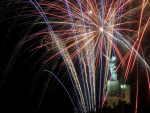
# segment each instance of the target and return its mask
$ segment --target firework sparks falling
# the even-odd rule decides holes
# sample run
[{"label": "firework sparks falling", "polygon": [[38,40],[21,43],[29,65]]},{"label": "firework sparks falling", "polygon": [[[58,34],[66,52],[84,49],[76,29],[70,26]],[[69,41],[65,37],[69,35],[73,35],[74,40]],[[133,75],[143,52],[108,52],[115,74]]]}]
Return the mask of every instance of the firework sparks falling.
[{"label": "firework sparks falling", "polygon": [[[124,31],[131,32],[135,32],[135,30],[127,29],[122,27],[121,25],[132,24],[137,23],[137,21],[128,20],[123,22],[122,18],[127,18],[127,15],[137,9],[139,9],[138,7],[128,10],[124,11],[128,4],[130,4],[131,0],[112,0],[111,2],[108,0],[102,0],[98,4],[96,0],[81,0],[73,1],[61,0],[56,4],[52,2],[43,2],[39,3],[35,0],[29,0],[35,7],[42,16],[45,22],[39,22],[39,24],[47,24],[49,33],[52,34],[52,41],[33,49],[33,50],[44,46],[48,46],[53,43],[57,45],[53,48],[58,48],[59,52],[57,52],[46,61],[47,62],[51,59],[60,54],[63,58],[64,62],[63,63],[66,67],[71,80],[78,99],[79,106],[79,110],[82,112],[92,111],[92,110],[96,111],[96,105],[98,99],[98,104],[100,108],[101,106],[102,100],[105,100],[107,95],[106,88],[109,72],[109,60],[111,57],[111,55],[116,55],[120,59],[120,63],[117,69],[122,66],[125,70],[125,75],[124,77],[126,81],[130,72],[132,71],[136,58],[140,59],[149,71],[150,70],[149,66],[141,56],[138,52],[140,47],[141,42],[143,38],[143,35],[149,23],[150,19],[148,19],[144,29],[140,38],[140,30],[142,22],[143,13],[144,9],[148,3],[146,0],[143,0],[141,7],[141,15],[139,23],[139,28],[137,32],[138,35],[136,40],[132,46],[129,42],[130,38],[127,39],[120,33]],[[123,56],[117,47],[117,44],[120,44],[127,52],[125,56]],[[52,11],[49,13],[43,11],[41,7],[50,7]],[[76,66],[72,61],[78,61],[80,72],[81,73],[77,73]],[[95,75],[95,70],[100,70],[100,75]],[[96,76],[100,76],[100,80],[96,80]],[[96,92],[100,93],[97,99]],[[125,68],[125,62],[128,62],[127,66]],[[147,72],[147,78],[149,82],[149,76]],[[96,82],[99,82],[99,86],[96,85]],[[99,91],[96,90],[96,86],[99,88]],[[83,79],[80,82],[79,78]],[[132,61],[134,63],[131,65]],[[40,33],[44,34],[45,32]]]}]

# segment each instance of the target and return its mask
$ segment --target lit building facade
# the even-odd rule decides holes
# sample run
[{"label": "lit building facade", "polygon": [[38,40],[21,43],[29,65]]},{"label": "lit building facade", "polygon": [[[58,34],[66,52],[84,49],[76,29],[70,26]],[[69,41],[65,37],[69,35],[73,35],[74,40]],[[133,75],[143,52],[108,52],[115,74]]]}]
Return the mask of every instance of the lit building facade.
[{"label": "lit building facade", "polygon": [[107,82],[107,90],[108,94],[107,99],[107,107],[111,106],[109,107],[114,108],[114,106],[119,104],[119,101],[127,101],[127,103],[130,103],[130,85],[120,85],[119,80],[117,80],[117,74],[115,70],[116,68],[116,57],[114,56],[113,55],[110,61],[110,68],[111,76],[111,80]]}]

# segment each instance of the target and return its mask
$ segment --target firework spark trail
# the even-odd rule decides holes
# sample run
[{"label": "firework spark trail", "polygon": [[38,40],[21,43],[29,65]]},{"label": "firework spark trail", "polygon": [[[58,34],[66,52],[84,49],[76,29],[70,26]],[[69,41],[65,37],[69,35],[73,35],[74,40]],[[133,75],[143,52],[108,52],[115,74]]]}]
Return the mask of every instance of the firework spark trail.
[{"label": "firework spark trail", "polygon": [[[125,62],[130,54],[130,51],[128,51],[126,55],[125,55],[123,59],[124,59]],[[117,72],[117,71],[121,65],[121,63],[119,63],[119,64],[115,71]]]},{"label": "firework spark trail", "polygon": [[[137,56],[138,56],[139,60],[141,60],[143,62],[143,64],[145,64],[146,67],[146,70],[148,69],[148,70],[150,70],[150,68],[149,66],[141,56],[134,48],[132,48],[131,44],[122,37],[121,34],[119,34],[120,36],[118,38],[120,38],[120,40],[119,39],[117,39],[115,37],[113,37],[115,40],[119,40],[117,41],[119,43],[121,42],[124,45],[125,48],[127,48],[128,50],[130,50],[130,48],[133,49],[134,54],[137,54]],[[147,72],[148,84],[150,84],[149,82],[149,76],[148,76],[148,72],[146,71]],[[129,54],[128,55],[126,54],[127,56],[124,57],[127,58],[129,56]],[[125,76],[126,79],[128,78]],[[109,35],[111,35],[110,33]],[[130,51],[128,53],[130,53]],[[119,41],[122,40],[122,41]],[[126,42],[126,43],[123,43]],[[132,53],[133,56],[133,53]],[[105,32],[105,33],[107,33]],[[124,41],[124,42],[123,41]]]},{"label": "firework spark trail", "polygon": [[[87,44],[87,47],[84,49],[86,49],[87,59],[86,59],[88,63],[89,71],[89,73],[91,77],[89,77],[89,81],[91,89],[91,96],[92,104],[92,108],[93,110],[95,105],[96,107],[96,96],[95,93],[96,95],[95,91],[96,93],[95,88],[95,66],[94,68],[95,64],[95,61],[93,61],[94,59],[93,60],[94,56],[93,55],[95,54],[89,55],[91,51],[91,48],[90,50]],[[87,0],[87,5],[88,15],[88,19],[89,31],[90,33],[91,29],[90,24],[89,24],[91,20],[90,21],[89,15],[90,17],[89,12],[90,14],[89,9],[89,7],[88,6],[90,1]],[[92,85],[92,81],[93,79],[93,83]],[[91,13],[93,13],[92,10]],[[87,40],[88,42],[88,37]],[[93,91],[93,96],[92,94]],[[90,44],[89,45],[90,47]]]},{"label": "firework spark trail", "polygon": [[[94,93],[95,95],[95,87],[94,82],[95,84],[94,80],[94,77],[95,73],[94,75],[92,67],[94,63],[92,60],[92,57],[94,54],[92,56],[90,55],[89,55],[91,51],[91,48],[90,50],[88,46],[90,46],[90,42],[89,45],[87,45],[85,49],[86,49],[87,59],[86,59],[88,63],[89,71],[89,73],[91,77],[89,77],[90,86],[91,90],[91,95],[92,105],[92,109],[94,109],[95,97]],[[87,39],[87,41],[88,41],[88,40]],[[95,71],[95,70],[94,69],[94,71]]]},{"label": "firework spark trail", "polygon": [[[150,66],[146,63],[148,62],[145,62],[145,61],[137,51],[133,48],[132,49],[132,45],[119,33],[117,34],[119,34],[118,39],[111,34],[107,32],[105,32],[105,33],[113,38],[113,40],[118,40],[116,41],[122,45],[122,46],[128,50],[133,49],[133,51],[132,55],[134,55],[134,53],[137,53],[138,58],[139,56],[139,61],[140,59],[143,63],[144,64],[145,64],[148,70],[150,70]],[[117,32],[116,30],[115,32]]]},{"label": "firework spark trail", "polygon": [[[73,30],[74,36],[76,36],[75,29],[73,22],[72,16],[70,10],[67,0],[66,2],[65,0],[68,11],[70,19],[72,24],[72,28]],[[86,91],[85,86],[83,72],[82,74],[82,78],[84,86],[85,96],[86,94],[87,107],[88,112],[89,111],[88,104]],[[80,53],[78,56],[79,62],[81,62],[80,57]],[[80,68],[82,71],[82,63],[80,63]],[[78,42],[76,46],[77,48],[79,50],[78,46]],[[81,10],[81,12],[82,12],[82,11]],[[82,15],[83,17],[83,14]],[[83,21],[84,23],[84,20]],[[84,25],[85,27],[85,24]],[[75,40],[76,40],[76,39],[75,38]],[[84,100],[83,99],[83,101],[84,101]]]},{"label": "firework spark trail", "polygon": [[[150,20],[150,17],[149,17],[146,24],[142,34],[139,41],[138,46],[136,51],[138,52],[140,45],[141,42],[146,29],[148,24]],[[132,71],[135,61],[137,55],[136,53],[132,66],[131,71]]]},{"label": "firework spark trail", "polygon": [[[84,46],[81,47],[81,50],[83,47],[85,47],[85,53],[86,53],[87,59],[86,59],[88,63],[88,66],[89,66],[89,73],[90,75],[93,75],[92,77],[93,77],[93,80],[91,79],[91,77],[89,77],[89,83],[90,83],[91,89],[95,90],[93,87],[95,87],[95,81],[93,81],[93,80],[95,80],[94,78],[96,78],[94,76],[95,75],[95,61],[94,61],[94,54],[91,54],[94,49],[95,46],[93,47],[93,50],[89,49],[89,47],[87,45],[91,46],[91,44],[89,42],[91,42],[95,36],[90,38],[90,37],[88,41],[85,41],[83,40],[83,44]],[[93,98],[93,96],[95,97],[95,95],[93,95],[91,96],[91,100]],[[91,93],[93,93],[94,94],[94,91],[91,91]],[[96,105],[96,100],[95,100],[95,105]],[[93,84],[92,81],[93,81]],[[84,43],[86,43],[84,44]],[[87,48],[88,47],[88,49]],[[88,54],[90,54],[88,55]],[[91,73],[93,73],[91,74]],[[89,50],[88,50],[89,49]],[[93,102],[94,103],[94,102]],[[94,108],[93,109],[94,109]]]},{"label": "firework spark trail", "polygon": [[[91,32],[90,22],[89,13],[88,0],[87,1],[87,6],[88,16],[88,20],[89,32]],[[90,102],[92,101],[92,94],[89,98],[90,109],[90,111],[92,106]],[[88,51],[89,49],[87,45],[86,49],[87,48],[86,50],[85,48],[87,55],[88,53],[87,58],[88,59],[89,54]],[[90,76],[89,79],[90,87],[92,85],[90,81]],[[86,61],[88,61],[88,66],[90,66],[89,64],[89,60]],[[89,72],[90,74],[90,69],[92,68],[89,67]],[[87,81],[87,85],[88,87],[88,83]],[[89,88],[88,91],[89,92]],[[91,96],[91,100],[90,98]],[[87,40],[88,40],[88,39],[87,38]],[[87,80],[87,79],[86,78],[86,80]],[[89,94],[89,95],[90,95],[91,94]]]},{"label": "firework spark trail", "polygon": [[[113,55],[111,56],[115,55],[115,51],[113,47]],[[116,27],[116,31],[118,31],[119,27],[117,26]],[[120,11],[119,9],[117,17],[118,16],[119,17]],[[115,37],[118,38],[118,34],[115,34]],[[120,9],[121,1],[121,0],[120,0],[119,7]],[[120,25],[120,22],[118,22],[119,20],[118,18],[117,23],[118,24],[119,23]],[[114,41],[115,44],[118,42]],[[120,19],[121,19],[121,18],[120,17]]]},{"label": "firework spark trail", "polygon": [[[122,5],[121,14],[120,16],[122,16],[123,10],[124,9]],[[120,28],[121,19],[120,17],[119,26],[118,28]],[[126,0],[123,0],[123,5],[125,1]]]},{"label": "firework spark trail", "polygon": [[[89,73],[91,77],[89,77],[90,87],[91,85],[91,95],[92,105],[92,109],[95,109],[96,111],[95,105],[96,107],[96,97],[95,93],[96,95],[95,86],[95,67],[94,54],[90,55],[89,55],[91,51],[88,46],[92,45],[89,43],[85,48],[87,56],[88,65],[89,69]],[[91,28],[90,27],[89,21],[91,21],[89,17],[89,12],[90,14],[88,6],[90,3],[91,2],[87,0],[87,5],[88,15],[88,19],[89,31],[89,33]],[[85,27],[84,19],[83,14],[82,14],[83,22],[83,23]],[[94,9],[93,11],[92,9],[91,13],[95,13]],[[84,26],[84,30],[86,33],[86,30]],[[82,10],[82,7],[79,8]],[[88,37],[87,40],[88,42]],[[90,8],[92,8],[91,6]],[[82,11],[80,12],[82,13]]]},{"label": "firework spark trail", "polygon": [[[93,98],[94,98],[94,109],[96,111],[96,86],[95,86],[96,79],[95,79],[95,69],[97,68],[95,67],[95,62],[96,60],[95,60],[95,52],[94,52],[94,48],[95,48],[98,42],[98,40],[96,41],[96,43],[95,43],[95,47],[93,47],[93,50],[90,49],[90,52],[88,51],[89,52],[88,54],[89,60],[88,61],[89,61],[89,65],[88,66],[89,66],[89,73],[91,73],[93,78],[92,79],[93,79]],[[97,9],[97,5],[95,0],[96,9],[95,10],[96,10],[96,13],[99,10]],[[90,30],[90,26],[89,26],[89,30]],[[98,35],[98,37],[100,36]],[[94,52],[94,54],[92,54]],[[94,12],[95,13],[95,11]],[[89,20],[88,21],[89,22]],[[91,53],[89,54],[89,53]],[[88,6],[88,5],[87,5]],[[88,18],[89,19],[89,18]],[[99,28],[99,27],[98,27]],[[90,32],[90,31],[89,31]],[[88,47],[88,46],[87,46]],[[97,56],[97,55],[96,56]]]},{"label": "firework spark trail", "polygon": [[[136,58],[138,54],[138,52],[140,45],[141,42],[145,31],[150,20],[150,16],[149,19],[148,19],[144,29],[139,42],[136,52],[133,63],[131,68],[131,72],[132,71],[135,61]],[[129,74],[127,72],[126,76]],[[136,43],[138,41],[137,39]],[[130,59],[129,58],[129,60],[130,60]],[[129,72],[129,71],[128,70],[128,72]],[[128,77],[126,77],[126,78],[127,78]]]},{"label": "firework spark trail", "polygon": [[[66,50],[64,51],[62,51],[64,56],[65,56],[66,60],[67,63],[70,70],[71,70],[71,74],[74,75],[78,76],[77,75],[76,72],[71,59],[70,58],[69,56],[68,58],[69,54]],[[64,47],[65,49],[66,47],[65,48],[63,44],[60,44],[60,46],[63,50]],[[79,94],[83,92],[79,91]],[[92,38],[91,38],[88,43],[89,43]],[[84,40],[83,39],[83,41],[84,41]],[[63,47],[62,48],[62,46],[63,46]],[[81,56],[81,58],[82,58],[82,57]],[[80,87],[80,89],[81,89],[81,88]]]},{"label": "firework spark trail", "polygon": [[[91,48],[90,50],[87,44],[87,48],[86,46],[87,50],[86,48],[87,58],[89,70],[89,75],[90,73],[91,77],[89,77],[89,80],[91,88],[91,96],[92,104],[92,109],[95,109],[93,107],[96,106],[96,96],[95,93],[96,95],[95,91],[96,93],[95,88],[95,66],[94,68],[95,64],[95,61],[92,60],[95,60],[91,58],[95,58],[92,56],[95,54],[89,55],[90,51],[91,53]],[[89,20],[90,22],[89,17],[89,13],[88,2],[89,4],[88,0],[87,1],[87,5],[88,15],[88,19],[89,31],[90,33],[91,29],[89,22],[90,24]],[[93,85],[91,81],[93,80]],[[93,90],[93,94],[92,96],[92,92]],[[88,39],[87,40],[88,42]],[[89,45],[90,47],[90,44]]]},{"label": "firework spark trail", "polygon": [[59,82],[63,87],[67,93],[74,107],[77,112],[78,112],[78,111],[70,95],[68,91],[62,83],[51,71],[47,70],[43,70],[43,71],[51,73]]},{"label": "firework spark trail", "polygon": [[[86,112],[85,105],[86,104],[84,104],[82,99],[84,98],[82,92],[81,86],[79,82],[77,74],[73,63],[70,57],[67,56],[69,56],[69,52],[68,54],[67,50],[66,50],[62,52],[64,56],[66,62],[70,70],[72,76],[75,82],[75,87],[76,85],[77,90],[79,93],[81,99],[81,103],[84,109],[84,112]],[[65,46],[63,45],[61,46],[59,47],[61,48],[65,48]]]},{"label": "firework spark trail", "polygon": [[[134,48],[135,45],[139,39],[140,35],[141,22],[142,22],[143,13],[145,6],[145,0],[143,0],[142,5],[142,9],[141,13],[139,26],[138,33],[137,40],[134,45],[133,48]],[[127,80],[127,76],[129,72],[129,67],[132,60],[131,61],[132,57],[132,53],[133,49],[131,51],[131,53],[129,59],[128,66],[127,64],[127,69],[125,73],[125,76]],[[134,59],[133,64],[134,65],[137,54],[136,54]],[[141,37],[139,42],[141,42],[142,37]],[[137,47],[137,51],[138,53],[138,49]],[[132,72],[132,67],[131,70]],[[140,43],[139,44],[140,46]],[[138,47],[139,47],[139,46],[138,45]]]},{"label": "firework spark trail", "polygon": [[[81,113],[93,110],[96,111],[96,103],[95,70],[100,67],[100,77],[99,84],[100,82],[98,93],[99,91],[99,95],[98,99],[99,103],[98,107],[100,108],[103,104],[104,100],[100,106],[101,101],[106,99],[105,98],[107,81],[109,73],[109,59],[111,58],[111,54],[112,50],[118,54],[120,61],[120,63],[116,69],[117,71],[121,64],[124,69],[125,61],[129,60],[125,75],[125,80],[127,79],[129,72],[131,72],[134,65],[135,60],[137,56],[146,66],[146,69],[150,70],[150,67],[140,55],[138,52],[144,33],[148,25],[150,18],[148,19],[143,31],[142,35],[140,36],[140,31],[142,19],[142,15],[140,21],[137,39],[141,38],[140,39],[136,50],[135,47],[136,43],[137,45],[137,41],[132,45],[118,32],[124,30],[129,31],[133,31],[133,30],[122,28],[119,26],[131,23],[135,23],[138,21],[132,21],[121,23],[121,19],[125,16],[131,12],[136,10],[137,8],[132,9],[129,11],[123,14],[123,8],[132,0],[126,0],[128,1],[122,0],[112,1],[102,0],[98,5],[96,0],[93,1],[89,0],[84,1],[80,0],[75,0],[79,8],[75,6],[74,2],[66,0],[60,0],[60,2],[64,4],[61,6],[57,4],[44,2],[40,4],[53,8],[67,15],[63,16],[60,16],[59,13],[54,14],[44,13],[42,9],[36,0],[35,3],[30,0],[30,1],[36,8],[42,16],[44,20],[48,27],[52,34],[52,42],[47,43],[39,46],[31,50],[33,50],[55,43],[58,45],[50,49],[58,48],[59,52],[50,57],[46,62],[53,58],[57,55],[61,54],[64,61],[61,65],[65,65],[67,69],[70,78],[78,100],[78,106]],[[81,72],[82,83],[79,80],[79,75],[77,75],[77,71],[73,62],[73,60],[78,58]],[[121,45],[128,51],[124,58],[117,47],[116,42]],[[66,25],[63,31],[61,27],[55,31],[51,28],[57,28],[60,24]],[[144,6],[145,0],[144,0],[142,10],[140,14],[143,15]],[[61,22],[57,21],[53,21],[53,19],[57,19],[61,21],[62,18],[65,21]],[[49,15],[52,21],[48,21],[46,15]],[[106,61],[104,64],[102,61],[104,57],[102,56],[106,56]],[[133,64],[130,70],[129,67],[132,60]],[[44,34],[44,32],[38,34],[34,34],[37,35]],[[74,50],[70,52],[69,49],[73,49]],[[103,92],[101,87],[103,83]],[[52,27],[50,23],[54,23]],[[134,61],[132,59],[134,55]],[[104,79],[102,84],[102,78]],[[63,8],[66,6],[68,8]]]},{"label": "firework spark trail", "polygon": [[[128,1],[124,4],[124,0],[123,0],[123,4],[122,1],[120,0],[120,2],[118,7],[120,8],[116,11],[116,14],[118,12],[118,17],[117,18],[119,18],[119,19],[117,19],[117,24],[118,24],[118,27],[116,26],[116,30],[119,32],[120,29],[120,23],[121,23],[122,13],[123,12],[123,8],[126,3],[128,3]],[[118,33],[115,33],[115,37],[118,38]],[[115,55],[115,51],[113,47],[113,55]],[[114,41],[115,44],[117,43],[117,41]],[[121,3],[122,3],[122,6],[121,6]],[[120,10],[122,10],[120,11]],[[121,13],[121,14],[120,14]],[[120,18],[119,17],[120,17]],[[118,21],[119,21],[119,22]]]},{"label": "firework spark trail", "polygon": [[[63,54],[66,61],[66,63],[67,63],[72,75],[74,80],[75,80],[75,84],[78,90],[80,97],[83,98],[83,95],[81,95],[82,93],[81,87],[78,79],[74,65],[72,61],[71,57],[67,57],[70,56],[68,52],[67,51],[67,50],[64,51],[62,51]],[[61,44],[61,41],[59,42],[60,48],[64,49],[62,48],[66,48],[65,45]],[[83,105],[83,104],[82,103],[82,105]]]},{"label": "firework spark trail", "polygon": [[103,100],[101,109],[102,109],[105,101],[107,97],[108,92],[107,91]]},{"label": "firework spark trail", "polygon": [[[95,57],[93,53],[91,56],[90,54],[90,57],[91,61],[90,59],[91,65],[91,69],[93,80],[93,91],[94,105],[94,110],[96,110],[96,97],[95,84],[95,60],[94,59]],[[92,54],[92,49],[91,52]]]},{"label": "firework spark trail", "polygon": [[[106,60],[105,64],[105,68],[104,72],[105,70],[104,77],[103,88],[103,92],[102,99],[104,99],[105,98],[106,88],[104,90],[105,85],[106,86],[108,78],[109,72],[109,62],[110,60],[109,61],[107,60]],[[106,39],[107,43],[106,41],[107,45],[106,44],[107,48],[107,54],[106,54],[108,58],[109,59],[111,58],[112,44],[112,42]],[[114,16],[115,10],[114,10],[109,20],[108,21],[108,25],[111,26],[115,23],[113,23],[115,18]],[[113,35],[113,30],[108,28],[108,30],[107,31],[111,34]],[[110,35],[109,38],[110,39],[111,39]]]},{"label": "firework spark trail", "polygon": [[[72,23],[71,26],[72,24],[73,33],[75,37],[75,42],[77,42],[75,27],[74,26],[72,15],[70,9],[69,5],[67,1],[68,0],[65,0],[68,11],[71,23]],[[87,109],[89,111],[88,103],[86,90],[85,85],[84,76],[82,72],[82,77],[84,88],[86,100],[87,104]],[[81,73],[82,71],[82,65],[80,57],[80,52],[78,55],[78,57],[80,65]],[[82,102],[83,100],[82,105],[83,103],[84,111],[87,111],[85,110],[86,108],[84,107],[84,105],[85,107],[84,102],[84,98],[80,98],[83,99]],[[78,49],[79,52],[79,48],[78,43],[76,44],[76,48]],[[82,12],[82,11],[81,10],[81,12]],[[84,20],[83,19],[83,21],[84,21]]]},{"label": "firework spark trail", "polygon": [[[37,5],[36,4],[34,4],[34,2],[32,2],[32,0],[29,1],[36,7],[36,8],[41,14],[43,18],[47,24],[49,28],[49,29],[52,32],[52,35],[53,35],[54,39],[55,40],[58,46],[59,50],[61,51],[61,49],[58,42],[57,41],[56,37],[55,37],[55,34],[53,32],[52,28],[51,28],[50,23],[47,23],[48,21],[45,15],[44,15],[44,12],[42,10],[40,11],[41,7],[39,5],[36,0],[35,1],[37,3]],[[64,60],[67,70],[68,71],[69,75],[72,82],[72,85],[73,85],[79,104],[79,108],[83,108],[81,106],[75,86],[73,82],[72,78],[70,73],[68,67],[65,61],[65,58],[62,52],[61,52],[61,54]],[[85,105],[83,104],[82,99],[83,96],[81,96],[81,103],[82,103],[82,105]],[[81,112],[83,112],[82,109],[81,109]],[[38,6],[40,7],[40,9],[38,8]],[[82,93],[79,93],[81,95]],[[78,89],[78,87],[77,88]],[[37,5],[38,5],[38,6]],[[42,13],[43,12],[43,13]],[[76,76],[75,76],[76,77]],[[77,79],[78,80],[78,79]],[[75,82],[76,83],[76,82]],[[80,91],[80,90],[79,90]],[[84,107],[84,106],[83,106]]]},{"label": "firework spark trail", "polygon": [[96,110],[95,105],[96,107],[96,97],[95,93],[96,95],[95,90],[95,61],[94,57],[95,58],[93,53],[92,55],[93,50],[95,49],[91,50],[93,49],[90,49],[87,54],[88,54],[87,57],[88,65],[89,69],[89,73],[91,77],[89,77],[89,81],[91,85],[91,91],[94,93],[90,93],[94,95],[92,96],[93,100],[93,105],[92,109]]},{"label": "firework spark trail", "polygon": [[[89,71],[89,76],[90,74],[89,79],[89,80],[91,92],[91,96],[92,106],[91,104],[93,110],[94,108],[94,101],[93,96],[96,96],[94,95],[93,94],[94,87],[93,89],[94,85],[92,85],[96,82],[93,83],[93,76],[91,76],[95,74],[92,73],[93,69],[92,71],[92,66],[90,66],[94,63],[91,61],[91,56],[89,55],[87,55],[87,59],[86,59],[88,63]],[[86,53],[89,54],[88,49],[86,49]],[[92,56],[93,56],[93,55],[92,54]],[[89,56],[89,57],[88,58],[88,56]],[[94,69],[94,71],[95,71],[95,70]]]},{"label": "firework spark trail", "polygon": [[86,66],[83,56],[82,52],[81,54],[82,62],[85,68],[85,72],[84,70],[85,75],[85,79],[87,90],[88,97],[89,101],[89,110],[91,110],[91,101],[90,96],[91,98],[90,94],[88,82],[88,77],[87,73]]},{"label": "firework spark trail", "polygon": [[[92,87],[94,86],[95,81],[93,76],[93,86]],[[93,73],[94,73],[94,67],[92,69],[93,70]],[[88,67],[91,69],[91,66]],[[94,96],[95,96],[95,93],[94,93]],[[92,71],[90,71],[91,73]],[[95,89],[94,87],[93,89]],[[97,102],[95,101],[95,103]],[[92,63],[93,64],[93,63]],[[93,66],[94,66],[94,65]],[[94,74],[93,74],[94,75]],[[92,91],[93,92],[93,91]],[[95,91],[94,91],[95,92]]]},{"label": "firework spark trail", "polygon": [[[118,13],[118,17],[122,16],[123,9],[124,3],[125,0],[123,0],[123,4],[122,2],[121,0],[120,0],[119,7],[119,9],[120,9],[120,5],[122,8],[121,7],[121,11],[119,10]],[[116,25],[116,29],[118,33],[119,31],[121,21],[121,18],[117,20],[118,28]],[[114,34],[116,35],[114,36],[118,38],[118,34]],[[121,2],[123,5],[122,6],[121,5]],[[120,15],[120,13],[121,13],[121,14]],[[119,21],[119,22],[118,23],[118,21]],[[117,42],[116,41],[116,43],[117,43]]]},{"label": "firework spark trail", "polygon": [[135,113],[137,113],[137,111],[138,107],[137,109],[138,103],[138,59],[137,61],[137,82],[136,95],[136,104],[135,109]]},{"label": "firework spark trail", "polygon": [[[93,56],[94,58],[94,54],[90,55],[87,54],[91,54],[89,52],[92,52],[91,49],[88,51],[89,50],[85,48],[86,50],[87,55],[87,59],[86,59],[88,64],[89,70],[89,76],[90,74],[89,79],[89,80],[91,92],[91,100],[94,105],[96,101],[95,98],[95,94],[94,96],[95,92],[95,88],[94,90],[95,85],[95,81],[94,83],[95,80],[94,77],[95,79],[94,75],[95,77],[95,70],[94,65],[95,67],[95,61],[92,60],[94,60]],[[94,108],[93,104],[92,106],[91,104],[92,108],[93,110]],[[90,45],[89,44],[89,46],[90,46]],[[90,77],[90,76],[91,76],[92,77]]]},{"label": "firework spark trail", "polygon": [[101,59],[100,72],[100,80],[99,93],[99,108],[100,108],[101,94],[101,86],[102,72],[102,51],[103,47],[102,49],[103,45],[103,27],[104,29],[103,23],[104,25],[103,19],[103,15],[104,11],[103,13],[104,9],[103,6],[104,8],[104,2],[105,1],[101,0],[101,18],[102,22],[101,20],[102,28],[102,35],[101,38],[102,38],[101,42],[102,40],[101,44],[102,42],[101,47]]},{"label": "firework spark trail", "polygon": [[[97,61],[95,60],[95,54],[93,54],[94,53],[95,48],[98,42],[98,40],[95,41],[95,44],[93,43],[93,44],[91,44],[89,43],[89,45],[90,47],[88,47],[88,48],[91,48],[89,50],[87,48],[85,48],[86,56],[87,56],[87,58],[86,61],[88,62],[86,64],[89,64],[87,65],[89,67],[88,69],[89,69],[89,75],[92,72],[92,75],[93,75],[93,84],[91,84],[91,77],[90,76],[88,78],[89,78],[89,82],[91,87],[94,87],[93,89],[94,90],[93,95],[94,96],[94,99],[96,99],[96,95],[94,95],[95,94],[95,89],[94,88],[95,88],[95,69],[97,69],[95,68],[95,61]],[[94,100],[94,106],[96,106],[96,100]],[[93,109],[96,111],[96,108]],[[92,47],[94,47],[92,48]],[[89,61],[91,61],[89,62]],[[90,109],[91,110],[91,108]],[[99,37],[99,36],[98,36]],[[93,45],[94,45],[94,46]],[[89,54],[89,55],[88,55]],[[96,55],[97,56],[97,55]],[[87,84],[88,85],[88,84]],[[90,88],[91,89],[91,88]],[[90,96],[89,96],[90,97]]]},{"label": "firework spark trail", "polygon": [[[88,33],[86,32],[85,22],[84,22],[84,16],[83,16],[82,7],[81,7],[81,1],[80,0],[77,0],[78,1],[79,7],[80,7],[81,13],[82,14],[82,18],[83,18],[84,31],[85,33]],[[86,94],[85,84],[84,83],[85,95],[86,95],[86,100],[87,100],[87,94]],[[82,73],[82,78],[84,80],[84,78]],[[87,101],[87,106],[88,106],[88,101]],[[89,107],[87,107],[89,112]],[[86,37],[87,41],[89,40]],[[87,46],[88,47],[88,45]],[[87,36],[86,36],[87,37]],[[90,67],[91,68],[91,67]],[[95,83],[95,82],[94,82]],[[95,88],[94,88],[95,89]],[[94,94],[95,95],[95,94]]]}]

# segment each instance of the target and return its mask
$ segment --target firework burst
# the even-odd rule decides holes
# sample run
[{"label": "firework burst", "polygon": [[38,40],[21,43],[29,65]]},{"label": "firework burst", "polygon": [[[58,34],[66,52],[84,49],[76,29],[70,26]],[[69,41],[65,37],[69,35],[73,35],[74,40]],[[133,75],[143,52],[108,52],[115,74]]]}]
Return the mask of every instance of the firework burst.
[{"label": "firework burst", "polygon": [[[144,55],[141,56],[138,52],[140,48],[146,29],[149,25],[150,17],[146,15],[148,18],[144,24],[143,20],[144,16],[144,11],[145,7],[149,5],[148,0],[139,1],[139,5],[133,8],[127,7],[131,4],[135,2],[134,0],[103,0],[99,1],[95,0],[60,0],[57,2],[47,2],[49,1],[38,2],[35,0],[29,0],[31,4],[35,7],[37,11],[32,13],[35,13],[41,15],[44,21],[40,21],[35,24],[46,24],[47,28],[33,35],[35,36],[48,34],[50,36],[47,38],[43,37],[40,41],[47,40],[45,43],[43,43],[37,47],[32,49],[33,50],[46,46],[48,49],[48,51],[55,50],[55,53],[46,60],[45,63],[56,57],[57,55],[61,55],[63,59],[61,66],[65,66],[71,80],[77,99],[78,106],[76,110],[80,112],[96,111],[96,107],[101,108],[106,98],[107,93],[107,82],[110,78],[109,76],[110,70],[109,66],[110,60],[112,56],[116,56],[120,62],[117,67],[116,72],[119,68],[123,68],[125,71],[124,80],[126,81],[129,75],[132,71],[135,64],[136,59],[139,59],[145,66],[147,73],[148,85],[149,83],[149,79],[148,70],[150,70],[149,66],[144,59]],[[130,29],[127,28],[128,25],[138,25],[138,30]],[[121,46],[126,54],[122,56],[122,52],[119,50],[118,45],[122,45]],[[132,33],[137,34],[137,38],[135,39],[131,36],[127,35]],[[141,13],[139,19],[133,19],[137,16],[136,13],[137,11]],[[96,70],[99,70],[99,75],[96,75]],[[98,82],[100,86],[96,86],[96,82]],[[78,62],[78,66],[73,63]],[[77,68],[81,71],[77,73]],[[98,80],[95,78],[101,78]]]}]

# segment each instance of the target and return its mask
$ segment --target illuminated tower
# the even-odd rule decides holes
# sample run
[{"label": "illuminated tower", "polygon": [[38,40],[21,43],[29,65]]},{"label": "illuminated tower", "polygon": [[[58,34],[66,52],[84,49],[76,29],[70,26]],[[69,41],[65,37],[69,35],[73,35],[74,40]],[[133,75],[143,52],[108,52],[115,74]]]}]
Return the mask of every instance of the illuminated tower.
[{"label": "illuminated tower", "polygon": [[119,89],[118,84],[119,86],[119,81],[117,79],[117,74],[115,70],[116,68],[116,57],[114,56],[113,55],[110,61],[110,65],[111,79],[112,80],[108,81],[107,89],[108,93],[107,102],[108,102],[107,106],[111,106],[113,109],[114,104],[118,104],[119,100],[121,97],[119,99],[118,95]]},{"label": "illuminated tower", "polygon": [[[110,61],[110,65],[111,79],[112,80],[108,81],[107,90],[108,92],[107,103],[108,101],[107,106],[111,106],[112,109],[114,106],[114,105],[118,105],[119,103],[119,101],[127,101],[127,103],[130,103],[130,85],[121,85],[119,88],[119,80],[117,80],[117,72],[115,71],[116,67],[116,57],[114,56],[113,55]],[[120,92],[121,90],[121,94]]]}]

